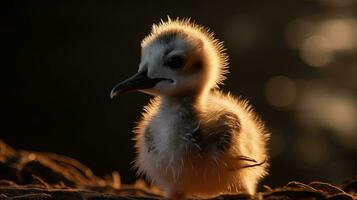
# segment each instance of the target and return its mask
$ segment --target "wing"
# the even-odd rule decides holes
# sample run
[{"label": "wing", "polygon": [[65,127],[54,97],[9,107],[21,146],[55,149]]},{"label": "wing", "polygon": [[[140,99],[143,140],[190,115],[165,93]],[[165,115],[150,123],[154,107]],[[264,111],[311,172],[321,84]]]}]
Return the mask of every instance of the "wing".
[{"label": "wing", "polygon": [[[236,114],[231,112],[223,111],[219,111],[221,112],[216,112],[206,118],[205,122],[200,130],[206,130],[201,134],[202,140],[200,144],[201,148],[206,151],[210,151],[213,155],[217,155],[228,154],[228,159],[232,160],[227,166],[228,170],[235,170],[252,167],[260,166],[266,163],[266,159],[259,161],[255,158],[250,157],[246,155],[242,155],[227,153],[233,146],[237,144],[237,141],[233,141],[239,139],[239,134],[241,134],[241,122]],[[233,164],[231,163],[240,163],[239,165]]]}]

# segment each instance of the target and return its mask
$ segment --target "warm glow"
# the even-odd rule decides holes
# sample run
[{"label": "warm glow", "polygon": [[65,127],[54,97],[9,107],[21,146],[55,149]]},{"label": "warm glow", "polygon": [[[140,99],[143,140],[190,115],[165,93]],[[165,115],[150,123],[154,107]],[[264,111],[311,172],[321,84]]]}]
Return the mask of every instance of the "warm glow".
[{"label": "warm glow", "polygon": [[276,107],[285,107],[291,105],[294,101],[296,97],[296,86],[294,82],[294,81],[287,77],[283,76],[275,76],[270,78],[266,84],[265,91],[265,95],[268,102],[272,105]]},{"label": "warm glow", "polygon": [[342,19],[331,19],[320,21],[322,20],[310,19],[298,19],[291,22],[287,25],[285,32],[285,40],[287,44],[293,48],[299,49],[302,60],[311,67],[320,67],[328,65],[335,57],[336,50],[340,52],[355,49],[357,46],[357,23],[356,19],[344,18]]},{"label": "warm glow", "polygon": [[352,139],[352,138],[357,140],[357,135],[355,134],[357,131],[357,125],[356,121],[357,117],[357,102],[353,98],[351,94],[341,94],[336,92],[328,91],[324,91],[327,89],[321,88],[314,88],[309,90],[302,96],[304,97],[301,105],[302,119],[306,123],[313,124],[317,124],[322,127],[329,129],[333,131],[340,136]]},{"label": "warm glow", "polygon": [[355,48],[357,45],[357,24],[356,20],[350,19],[332,19],[334,20],[329,20],[323,23],[320,27],[318,31],[320,34],[327,38],[332,48],[338,50],[342,50]]},{"label": "warm glow", "polygon": [[322,36],[312,36],[305,40],[300,50],[300,54],[303,60],[309,65],[315,67],[320,67],[326,65],[332,60],[333,56],[333,50],[331,47],[330,41],[326,38]]}]

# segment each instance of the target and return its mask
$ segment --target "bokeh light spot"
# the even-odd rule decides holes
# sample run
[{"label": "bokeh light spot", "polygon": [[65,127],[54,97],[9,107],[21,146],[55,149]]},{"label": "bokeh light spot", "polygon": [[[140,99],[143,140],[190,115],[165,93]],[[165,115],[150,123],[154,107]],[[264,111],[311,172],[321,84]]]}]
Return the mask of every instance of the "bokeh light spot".
[{"label": "bokeh light spot", "polygon": [[296,98],[296,93],[297,91],[296,86],[293,80],[287,77],[283,76],[274,76],[269,79],[266,84],[265,89],[265,96],[267,100],[272,106],[279,107],[286,107],[292,104]]},{"label": "bokeh light spot", "polygon": [[304,41],[302,46],[300,50],[300,55],[303,60],[309,65],[315,67],[321,67],[326,65],[332,60],[333,56],[333,49],[331,48],[330,41],[326,38],[322,36],[311,36]]},{"label": "bokeh light spot", "polygon": [[331,47],[336,50],[342,50],[351,49],[357,46],[357,24],[356,20],[350,19],[333,19],[325,22],[321,25],[318,32],[322,35],[327,38],[330,43]]},{"label": "bokeh light spot", "polygon": [[300,118],[304,126],[317,129],[322,128],[329,131],[330,133],[334,134],[339,141],[349,147],[356,148],[357,140],[357,125],[356,121],[357,117],[357,103],[353,94],[347,91],[342,92],[326,88],[327,83],[323,82],[318,86],[309,84],[309,88],[305,88],[304,93],[301,95],[302,99],[299,110],[300,112]]}]

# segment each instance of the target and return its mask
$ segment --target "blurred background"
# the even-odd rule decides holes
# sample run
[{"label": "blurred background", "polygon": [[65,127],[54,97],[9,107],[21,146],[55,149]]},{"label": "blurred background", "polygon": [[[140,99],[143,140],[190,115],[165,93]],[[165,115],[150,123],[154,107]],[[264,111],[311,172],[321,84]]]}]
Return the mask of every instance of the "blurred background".
[{"label": "blurred background", "polygon": [[131,183],[135,180],[135,173],[131,168],[134,157],[134,145],[131,131],[139,117],[142,108],[151,97],[138,93],[129,94],[113,100],[109,98],[110,89],[119,81],[128,77],[136,71],[140,58],[140,42],[150,30],[152,24],[169,15],[173,18],[180,17],[190,17],[199,24],[207,26],[216,33],[216,37],[225,42],[230,59],[230,73],[222,89],[249,99],[257,111],[267,123],[272,135],[270,146],[272,160],[270,175],[261,183],[279,187],[291,180],[304,181],[321,180],[336,184],[357,173],[357,0],[247,1],[122,1],[114,0],[92,1],[1,1],[1,25],[3,56],[1,63],[1,87],[0,138],[15,148],[39,151],[47,151],[74,157],[90,167],[98,175],[108,174],[115,170],[119,171],[124,182]]}]

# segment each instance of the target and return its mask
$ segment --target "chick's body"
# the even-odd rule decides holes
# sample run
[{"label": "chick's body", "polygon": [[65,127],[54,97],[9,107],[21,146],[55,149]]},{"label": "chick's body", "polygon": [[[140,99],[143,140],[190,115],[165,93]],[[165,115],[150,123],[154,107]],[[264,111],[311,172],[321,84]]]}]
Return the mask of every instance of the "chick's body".
[{"label": "chick's body", "polygon": [[254,194],[259,180],[266,174],[267,160],[266,144],[268,135],[263,122],[259,119],[246,101],[221,92],[218,87],[225,78],[227,70],[227,57],[223,50],[223,45],[213,37],[212,33],[203,28],[188,21],[170,20],[153,26],[152,32],[142,42],[142,55],[138,73],[114,87],[111,94],[112,97],[130,91],[136,90],[156,96],[145,108],[142,118],[135,130],[136,138],[137,157],[135,164],[139,174],[143,174],[151,181],[159,185],[170,199],[181,199],[187,195],[212,196],[222,193],[246,192]]},{"label": "chick's body", "polygon": [[[156,99],[147,106],[143,118],[136,130],[136,135],[138,154],[136,164],[140,172],[145,174],[151,180],[159,185],[170,196],[176,196],[182,194],[205,196],[211,196],[223,193],[246,192],[254,194],[258,180],[266,174],[266,166],[264,162],[267,158],[265,144],[267,137],[264,128],[251,110],[250,106],[245,102],[219,92],[211,92],[207,97],[207,101],[204,108],[191,107],[191,103],[179,101],[191,101],[189,100],[180,100]],[[250,167],[254,161],[244,159],[244,156],[252,158],[259,163],[257,167]]]}]

